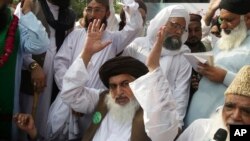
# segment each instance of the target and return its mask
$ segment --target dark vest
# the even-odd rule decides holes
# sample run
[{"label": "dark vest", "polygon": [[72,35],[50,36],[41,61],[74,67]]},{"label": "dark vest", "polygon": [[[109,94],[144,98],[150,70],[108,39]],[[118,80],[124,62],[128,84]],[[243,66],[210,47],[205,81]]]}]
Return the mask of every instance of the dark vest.
[{"label": "dark vest", "polygon": [[[151,141],[151,140],[147,135],[145,131],[145,128],[143,118],[143,111],[141,107],[140,109],[138,109],[134,117],[132,124],[131,137],[131,141]],[[95,110],[95,112],[100,112],[102,116],[101,120],[99,123],[95,124],[92,122],[90,126],[86,131],[82,140],[83,141],[92,141],[93,138],[97,130],[101,124],[108,111],[107,106],[105,102],[105,98],[108,93],[108,91],[104,91],[100,96],[99,102]]]}]

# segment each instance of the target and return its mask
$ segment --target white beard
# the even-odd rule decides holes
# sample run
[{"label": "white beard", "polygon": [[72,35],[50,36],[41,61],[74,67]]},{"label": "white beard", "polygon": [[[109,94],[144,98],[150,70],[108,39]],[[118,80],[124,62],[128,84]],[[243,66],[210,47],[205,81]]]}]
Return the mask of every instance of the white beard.
[{"label": "white beard", "polygon": [[116,101],[111,97],[111,94],[108,94],[105,99],[105,103],[106,103],[110,114],[112,118],[118,122],[123,123],[130,121],[133,119],[136,112],[139,108],[140,106],[136,99],[130,100],[130,102],[123,106],[120,105],[114,102]]},{"label": "white beard", "polygon": [[218,111],[214,114],[212,115],[210,119],[212,120],[212,125],[210,125],[210,132],[208,133],[208,137],[209,139],[213,139],[214,135],[217,131],[220,127],[221,128],[227,131],[228,134],[227,135],[226,141],[229,141],[229,136],[230,136],[229,132],[230,133],[225,125],[224,121],[223,123],[222,114],[222,108],[220,108],[219,111]]},{"label": "white beard", "polygon": [[221,35],[222,35],[220,39],[219,40],[218,44],[220,49],[222,50],[226,50],[227,51],[234,48],[239,47],[243,40],[246,38],[247,34],[247,29],[244,19],[243,15],[240,20],[240,24],[232,30],[230,34],[226,34],[224,30],[222,30]]}]

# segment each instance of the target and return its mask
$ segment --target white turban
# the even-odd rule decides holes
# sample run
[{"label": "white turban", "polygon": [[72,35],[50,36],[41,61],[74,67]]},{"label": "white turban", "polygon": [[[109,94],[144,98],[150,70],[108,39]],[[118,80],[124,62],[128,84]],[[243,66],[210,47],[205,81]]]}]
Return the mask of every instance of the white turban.
[{"label": "white turban", "polygon": [[181,39],[184,44],[188,37],[188,26],[190,18],[189,15],[188,11],[181,5],[172,5],[164,8],[151,20],[147,30],[147,37],[152,41],[150,42],[154,42],[157,34],[160,28],[161,27],[166,24],[170,17],[181,17],[185,18],[186,24],[186,31],[184,31],[184,32]]}]

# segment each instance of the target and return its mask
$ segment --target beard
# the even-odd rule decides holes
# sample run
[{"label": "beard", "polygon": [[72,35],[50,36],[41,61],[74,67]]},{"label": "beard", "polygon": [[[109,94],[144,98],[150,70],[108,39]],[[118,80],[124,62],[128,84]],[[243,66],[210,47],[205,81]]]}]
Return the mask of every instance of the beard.
[{"label": "beard", "polygon": [[223,120],[222,115],[222,108],[221,108],[217,111],[215,112],[217,113],[213,113],[210,118],[212,122],[210,126],[211,128],[210,127],[209,131],[207,135],[207,138],[212,139],[213,139],[214,135],[219,128],[221,128],[227,131],[228,133],[226,140],[227,141],[229,141],[229,133],[230,133]]},{"label": "beard", "polygon": [[105,103],[106,103],[110,114],[113,119],[117,122],[121,123],[125,123],[133,120],[134,116],[136,112],[139,108],[140,106],[136,99],[130,100],[130,102],[123,106],[120,105],[115,102],[115,98],[114,100],[111,96],[111,94],[108,94],[105,99]]},{"label": "beard", "polygon": [[191,46],[195,46],[196,44],[200,43],[200,41],[201,39],[195,36],[189,38],[188,39],[185,44],[187,44]]},{"label": "beard", "polygon": [[61,8],[68,8],[70,5],[70,0],[51,0],[52,3],[60,7]]},{"label": "beard", "polygon": [[182,43],[181,39],[177,37],[177,38],[172,36],[168,36],[168,38],[167,36],[163,43],[163,47],[169,50],[179,50],[181,48],[182,44]]},{"label": "beard", "polygon": [[[88,19],[86,15],[84,18],[84,26],[87,30],[89,25],[89,24],[94,21],[94,18]],[[107,25],[107,20],[105,16],[101,21],[101,25],[104,24],[105,24],[105,29]]]},{"label": "beard", "polygon": [[247,35],[247,28],[245,24],[244,17],[241,17],[240,24],[230,31],[228,30],[222,30],[221,35],[221,37],[218,43],[220,49],[223,50],[227,50],[227,51],[234,48],[239,47],[240,45],[246,37]]},{"label": "beard", "polygon": [[0,8],[0,15],[1,19],[0,24],[0,30],[1,32],[4,28],[5,29],[6,26],[8,22],[8,18],[7,5],[6,4],[4,5]]}]

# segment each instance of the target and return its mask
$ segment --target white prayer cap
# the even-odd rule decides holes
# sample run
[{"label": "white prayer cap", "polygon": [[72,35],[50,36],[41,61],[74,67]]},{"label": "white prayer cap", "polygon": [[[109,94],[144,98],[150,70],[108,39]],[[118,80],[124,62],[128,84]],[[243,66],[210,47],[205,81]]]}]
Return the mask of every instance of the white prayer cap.
[{"label": "white prayer cap", "polygon": [[181,39],[184,44],[188,37],[188,26],[190,18],[189,15],[188,11],[181,5],[172,5],[164,8],[159,12],[158,12],[156,16],[151,20],[147,30],[147,36],[151,42],[154,42],[156,38],[156,36],[160,28],[161,27],[166,24],[170,17],[184,17],[186,22],[186,31],[184,31],[184,32]]},{"label": "white prayer cap", "polygon": [[170,16],[168,17],[187,17],[188,13],[186,9],[182,6],[177,6],[174,8],[173,9],[171,12]]}]

